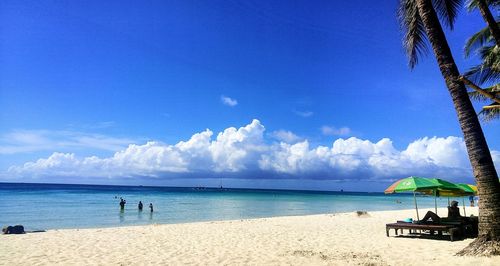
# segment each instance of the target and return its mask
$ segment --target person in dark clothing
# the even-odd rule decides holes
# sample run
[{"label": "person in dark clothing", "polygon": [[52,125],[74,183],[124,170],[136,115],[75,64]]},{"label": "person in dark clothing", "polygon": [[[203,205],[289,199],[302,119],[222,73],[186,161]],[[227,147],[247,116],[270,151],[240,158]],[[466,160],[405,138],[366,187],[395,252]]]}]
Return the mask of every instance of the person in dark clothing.
[{"label": "person in dark clothing", "polygon": [[[460,211],[458,207],[458,202],[453,200],[448,208],[448,215],[447,220],[454,221],[458,221],[462,219],[462,216],[460,215]],[[438,215],[431,211],[428,211],[421,221],[425,222],[429,220],[431,218],[432,222],[439,223],[441,222],[443,218],[439,217]]]},{"label": "person in dark clothing", "polygon": [[452,201],[451,204],[452,205],[448,207],[448,219],[453,220],[459,220],[463,217],[460,214],[460,210],[458,207],[458,202],[456,201]]},{"label": "person in dark clothing", "polygon": [[151,203],[149,205],[150,211],[152,214],[153,210],[153,204]]},{"label": "person in dark clothing", "polygon": [[142,211],[143,209],[143,205],[142,201],[139,201],[138,207],[139,211]]},{"label": "person in dark clothing", "polygon": [[126,202],[123,198],[120,198],[120,209],[123,210],[124,210],[124,209]]}]

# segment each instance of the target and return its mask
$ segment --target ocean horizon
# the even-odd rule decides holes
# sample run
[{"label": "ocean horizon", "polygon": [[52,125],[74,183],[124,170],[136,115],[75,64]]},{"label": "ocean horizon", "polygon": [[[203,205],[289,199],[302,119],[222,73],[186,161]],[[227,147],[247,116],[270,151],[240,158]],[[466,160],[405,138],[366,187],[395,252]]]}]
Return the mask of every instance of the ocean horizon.
[{"label": "ocean horizon", "polygon": [[[363,192],[265,189],[198,187],[123,186],[117,185],[64,184],[38,183],[0,183],[0,226],[23,224],[27,230],[39,230],[73,228],[88,228],[154,224],[164,224],[243,219],[335,213],[361,211],[397,210],[414,208],[413,194],[400,194],[386,195],[382,192]],[[418,208],[429,208],[434,206],[434,198],[426,196],[418,196]],[[438,206],[446,206],[447,198],[438,198]],[[125,210],[120,210],[120,198],[126,199]],[[137,205],[140,200],[144,205],[143,211],[139,211]],[[154,213],[150,212],[148,207],[151,202],[154,207]]]}]

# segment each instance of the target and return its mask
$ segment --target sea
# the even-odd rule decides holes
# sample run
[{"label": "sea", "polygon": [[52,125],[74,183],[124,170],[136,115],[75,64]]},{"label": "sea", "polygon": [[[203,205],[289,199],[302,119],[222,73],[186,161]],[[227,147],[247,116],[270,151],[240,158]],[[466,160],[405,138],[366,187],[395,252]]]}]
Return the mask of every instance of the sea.
[{"label": "sea", "polygon": [[[110,186],[104,185],[44,184],[22,183],[0,183],[0,226],[21,224],[28,230],[39,230],[73,228],[88,228],[156,224],[168,224],[207,221],[232,220],[284,216],[339,213],[343,212],[409,209],[415,208],[413,194],[400,194],[386,195],[382,193],[278,190],[189,187]],[[418,196],[417,201],[419,208],[434,208],[434,197]],[[438,206],[442,207],[446,206],[447,200],[438,198]],[[121,197],[126,201],[125,209],[121,210],[119,204]],[[143,211],[138,211],[138,201],[143,201],[144,207]],[[153,203],[154,212],[150,212],[148,206]]]}]

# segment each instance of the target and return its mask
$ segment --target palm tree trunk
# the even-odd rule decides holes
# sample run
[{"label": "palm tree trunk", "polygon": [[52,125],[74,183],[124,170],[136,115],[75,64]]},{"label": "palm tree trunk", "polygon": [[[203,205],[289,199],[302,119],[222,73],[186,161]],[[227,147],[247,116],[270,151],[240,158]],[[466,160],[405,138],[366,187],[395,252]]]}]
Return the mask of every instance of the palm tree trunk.
[{"label": "palm tree trunk", "polygon": [[453,102],[463,134],[474,176],[477,182],[480,201],[479,214],[479,238],[475,241],[466,249],[471,248],[463,254],[483,254],[485,249],[490,255],[495,254],[500,255],[500,183],[493,163],[492,158],[477,116],[467,93],[465,85],[459,79],[460,75],[435,10],[434,9],[431,0],[416,0],[419,14],[421,17],[429,40],[431,44],[441,72],[444,78]]},{"label": "palm tree trunk", "polygon": [[500,45],[500,29],[497,24],[490,10],[489,9],[487,4],[485,0],[477,0],[478,6],[478,7],[483,18],[487,24],[493,37],[494,38],[497,45]]}]

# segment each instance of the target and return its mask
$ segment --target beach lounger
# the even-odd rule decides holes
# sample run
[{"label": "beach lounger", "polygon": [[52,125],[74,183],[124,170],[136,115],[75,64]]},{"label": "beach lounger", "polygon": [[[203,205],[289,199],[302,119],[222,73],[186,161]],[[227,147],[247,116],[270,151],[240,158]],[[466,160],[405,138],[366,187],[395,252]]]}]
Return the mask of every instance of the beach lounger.
[{"label": "beach lounger", "polygon": [[444,231],[450,235],[450,240],[453,241],[455,240],[457,235],[461,233],[462,229],[459,225],[451,224],[418,224],[403,222],[394,223],[386,224],[386,233],[389,238],[389,233],[390,229],[394,229],[397,236],[400,229],[402,234],[404,229],[410,230],[410,233],[415,234],[417,233],[417,229],[421,232],[418,234],[422,234],[422,231],[429,231],[432,236],[436,231],[440,236]]}]

